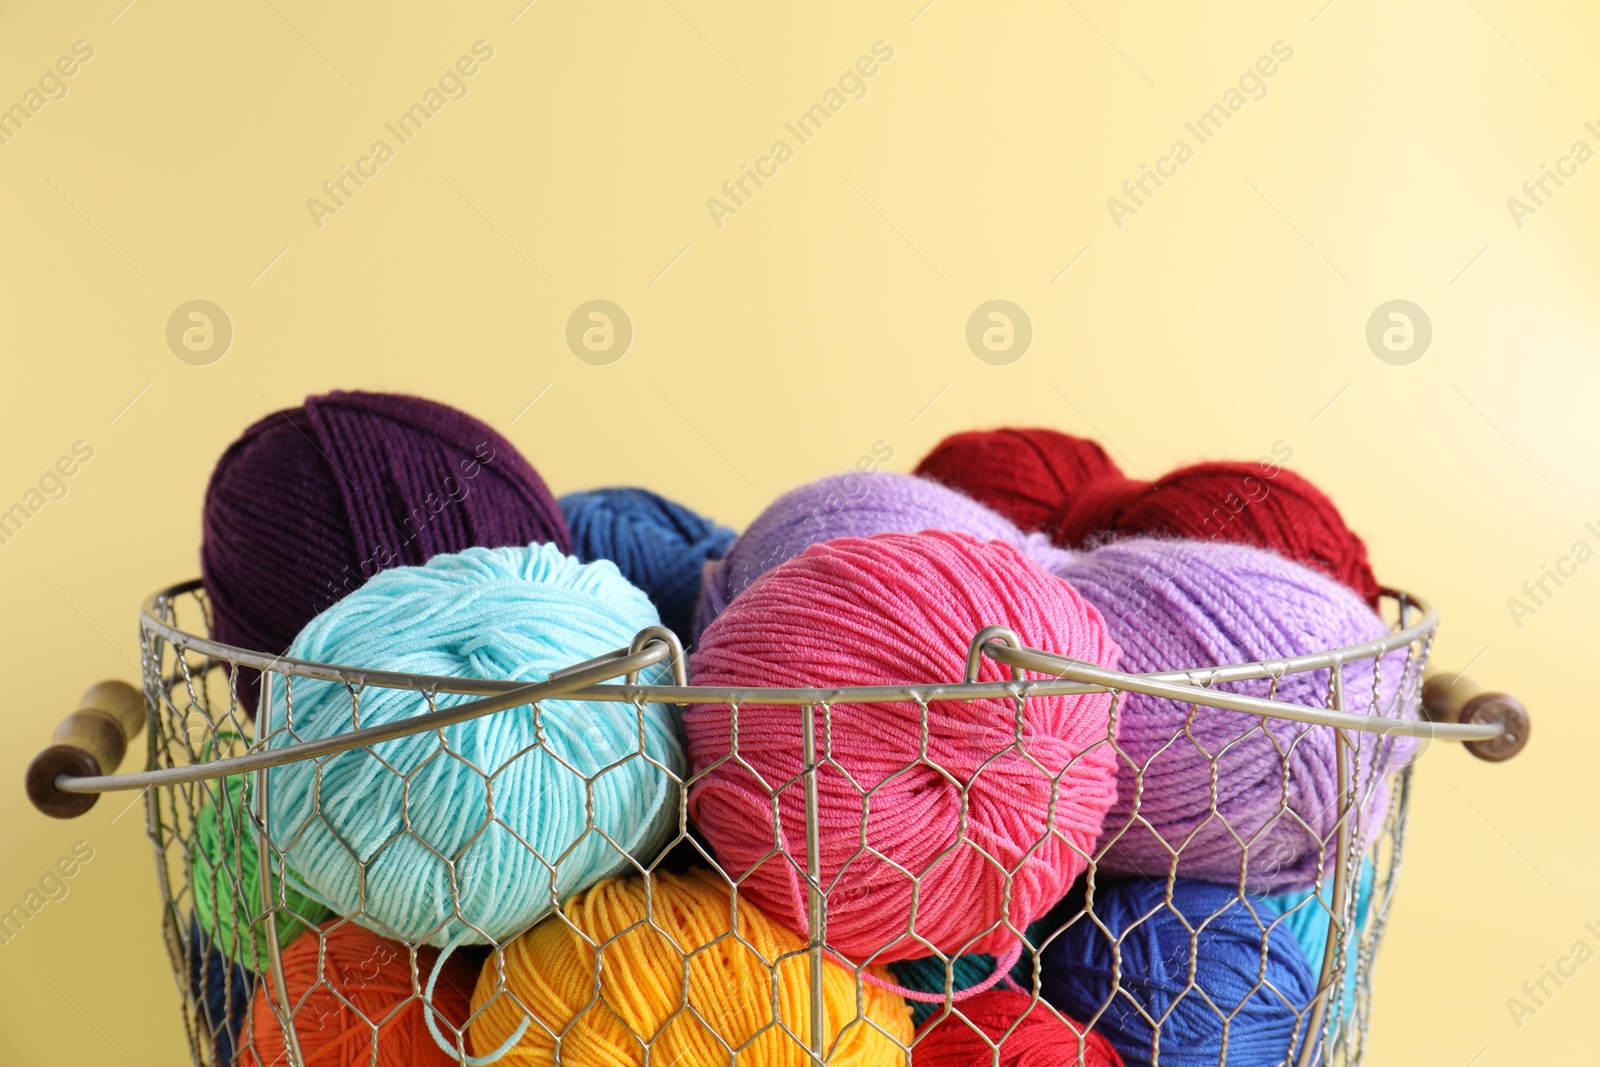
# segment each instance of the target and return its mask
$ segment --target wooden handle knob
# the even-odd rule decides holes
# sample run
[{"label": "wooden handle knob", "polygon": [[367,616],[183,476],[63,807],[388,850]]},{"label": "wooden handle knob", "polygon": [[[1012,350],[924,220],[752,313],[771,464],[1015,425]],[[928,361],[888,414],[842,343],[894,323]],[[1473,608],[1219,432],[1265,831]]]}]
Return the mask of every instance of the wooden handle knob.
[{"label": "wooden handle knob", "polygon": [[55,786],[57,778],[63,775],[83,777],[113,773],[121,763],[130,740],[143,728],[146,714],[144,694],[122,681],[104,681],[90,688],[81,698],[78,709],[65,718],[52,736],[52,744],[35,756],[26,773],[27,794],[37,810],[56,818],[74,818],[88,811],[98,801],[99,793],[64,793]]},{"label": "wooden handle knob", "polygon": [[1481,723],[1500,722],[1506,729],[1500,737],[1486,741],[1468,741],[1464,746],[1474,755],[1489,762],[1502,762],[1518,754],[1527,744],[1531,728],[1530,718],[1525,707],[1514,697],[1504,693],[1491,691],[1461,675],[1451,676],[1441,673],[1427,678],[1422,693],[1423,710],[1434,722]]}]

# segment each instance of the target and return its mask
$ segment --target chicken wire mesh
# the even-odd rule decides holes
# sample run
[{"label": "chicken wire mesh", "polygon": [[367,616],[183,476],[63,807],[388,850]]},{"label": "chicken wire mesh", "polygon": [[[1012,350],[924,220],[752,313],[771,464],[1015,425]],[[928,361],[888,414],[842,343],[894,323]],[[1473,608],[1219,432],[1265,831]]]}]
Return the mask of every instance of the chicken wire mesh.
[{"label": "chicken wire mesh", "polygon": [[[964,1025],[960,954],[922,942],[938,995],[913,1033],[907,1007],[876,1011],[894,978],[870,955],[840,953],[828,940],[830,906],[844,890],[820,871],[815,818],[817,776],[842,769],[829,751],[829,731],[853,711],[846,699],[791,700],[806,740],[799,776],[766,784],[771,798],[790,788],[806,795],[807,841],[786,841],[775,829],[770,861],[789,865],[805,883],[806,931],[764,941],[752,931],[761,914],[749,897],[748,872],[724,869],[688,815],[688,793],[718,766],[670,777],[678,817],[669,841],[642,857],[617,849],[621,873],[639,881],[643,912],[619,929],[585,927],[551,890],[550,915],[588,968],[584,995],[557,1010],[511,980],[512,938],[485,938],[455,955],[481,974],[468,1016],[450,1018],[429,986],[438,962],[424,939],[403,937],[367,909],[364,865],[361,906],[338,917],[298,893],[282,833],[268,833],[270,794],[264,765],[225,775],[204,765],[239,756],[266,756],[302,740],[289,722],[253,718],[240,703],[239,659],[199,636],[209,632],[205,594],[192,582],[151,598],[141,630],[151,769],[193,768],[192,780],[149,788],[145,805],[163,902],[163,932],[182,999],[184,1023],[196,1067],[392,1063],[397,1032],[424,1013],[460,1063],[482,1062],[494,1013],[526,1020],[509,1062],[681,1067],[840,1063],[911,1064],[934,1024]],[[1162,677],[1115,676],[1105,746],[1137,785],[1131,811],[1116,825],[1109,819],[1072,893],[1041,920],[1026,925],[1009,913],[983,917],[990,930],[1005,928],[1022,943],[1018,959],[997,983],[1082,1034],[1071,1062],[1092,1063],[1087,1035],[1131,1018],[1150,1030],[1149,1048],[1122,1051],[1127,1062],[1226,1063],[1248,1000],[1294,1014],[1275,1062],[1291,1065],[1361,1063],[1372,1009],[1371,975],[1401,865],[1412,757],[1394,771],[1336,727],[1303,721],[1270,733],[1259,716],[1220,747],[1195,730],[1236,678],[1256,678],[1258,697],[1272,700],[1289,672],[1268,664],[1254,671],[1200,669]],[[1198,967],[1156,999],[1133,971],[1126,941],[1163,911],[1181,920],[1189,962],[1201,954],[1219,910],[1185,914],[1175,900],[1186,841],[1171,842],[1168,870],[1141,872],[1156,907],[1127,930],[1108,927],[1096,904],[1125,874],[1106,869],[1107,854],[1123,834],[1154,829],[1140,807],[1141,766],[1117,742],[1118,710],[1144,685],[1181,684],[1193,698],[1169,745],[1193,748],[1212,768],[1208,808],[1199,820],[1234,834],[1242,865],[1222,911],[1243,905],[1260,932],[1260,966],[1241,998],[1215,998]],[[1285,793],[1268,825],[1290,822],[1314,838],[1316,880],[1312,890],[1269,908],[1245,883],[1252,840],[1226,826],[1226,751],[1254,737],[1271,739]],[[1397,594],[1389,602],[1394,636],[1386,646],[1324,670],[1324,707],[1400,721],[1414,719],[1433,628],[1415,602]],[[381,682],[413,692],[418,715],[442,713],[441,694],[451,690],[492,698],[512,687],[389,677],[281,662],[263,672],[265,693],[282,692],[289,707],[309,680],[344,685],[357,727],[363,696]],[[1074,1017],[1050,1000],[1041,976],[1058,941],[1101,937],[1113,971],[1099,1005]],[[1298,746],[1319,731],[1335,736],[1338,761],[1336,812],[1317,830],[1286,800]],[[579,666],[642,717],[647,701],[727,705],[732,721],[755,696],[711,693],[678,686],[636,687],[640,647],[661,638],[642,635],[630,658]],[[1308,960],[1316,992],[1300,1003],[1275,987],[1267,961],[1275,930],[1290,926],[1321,931],[1322,953]],[[660,902],[683,881],[718,886],[717,920],[689,935]],[[642,937],[675,974],[647,997],[622,981],[621,952],[637,953]],[[1199,1060],[1166,1025],[1182,1010],[1211,1019],[1221,1041],[1214,1060]],[[953,678],[946,686],[908,685],[898,696],[926,713],[982,689]],[[1028,682],[1007,689],[1016,709],[1015,739],[987,759],[1030,759],[1023,721],[1026,704],[1050,689]],[[976,636],[973,646],[1037,677],[1060,663],[1032,650],[1005,650]],[[1367,707],[1346,706],[1345,683],[1356,672],[1392,673],[1398,655],[1400,678],[1369,686]],[[901,772],[934,774],[956,791],[964,817],[973,782],[931,765],[922,751]],[[895,863],[875,850],[867,825],[874,784],[863,784],[859,853]],[[357,925],[382,935],[353,960],[339,945]],[[919,938],[914,908],[897,924],[887,942]],[[981,1037],[992,1062],[1001,1064],[1009,1031]],[[945,850],[980,848],[965,820]],[[498,769],[476,768],[492,812]],[[443,725],[430,731],[439,759],[453,757]],[[377,741],[342,744],[381,765]],[[301,972],[286,978],[285,957],[296,936]],[[455,898],[438,921],[472,923]],[[1015,872],[990,857],[1008,900]],[[914,900],[927,870],[902,869]],[[300,757],[324,761],[340,750],[336,740]],[[492,712],[538,715],[538,702]],[[595,779],[573,770],[592,799]],[[555,872],[560,854],[534,857]],[[435,852],[455,882],[454,858]],[[727,761],[740,762],[736,731]],[[589,811],[583,832],[601,833]],[[398,835],[418,837],[408,818]],[[516,758],[534,758],[542,740]]]}]

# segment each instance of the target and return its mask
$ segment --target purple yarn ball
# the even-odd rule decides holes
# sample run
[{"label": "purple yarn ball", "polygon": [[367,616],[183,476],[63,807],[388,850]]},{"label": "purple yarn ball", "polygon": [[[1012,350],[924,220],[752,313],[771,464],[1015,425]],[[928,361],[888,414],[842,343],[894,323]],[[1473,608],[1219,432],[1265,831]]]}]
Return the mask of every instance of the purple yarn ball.
[{"label": "purple yarn ball", "polygon": [[[561,510],[541,477],[505,438],[479,420],[443,404],[408,395],[337,391],[307,398],[302,406],[268,415],[251,426],[220,457],[207,487],[200,563],[211,610],[211,634],[218,641],[270,654],[282,653],[313,617],[383,569],[421,564],[434,555],[467,549],[553,542],[567,552],[570,538]],[[238,678],[241,703],[253,714],[259,682],[257,672],[245,669]]]},{"label": "purple yarn ball", "polygon": [[882,533],[917,533],[930,529],[967,533],[982,540],[1006,541],[1047,570],[1059,569],[1073,554],[1052,545],[1045,534],[1026,534],[1003,516],[964,495],[931,481],[894,472],[874,471],[827,476],[787,492],[766,508],[719,560],[705,564],[695,619],[696,638],[731,600],[767,570],[797,555],[811,545],[842,537],[868,537]]},{"label": "purple yarn ball", "polygon": [[[1165,878],[1174,868],[1179,876],[1237,885],[1257,894],[1304,890],[1336,859],[1340,800],[1334,729],[1200,706],[1190,722],[1190,704],[1131,693],[1118,701],[1119,798],[1104,822],[1101,865],[1106,871]],[[1263,549],[1215,542],[1132,539],[1087,552],[1055,570],[1099,610],[1124,654],[1119,669],[1133,674],[1262,661],[1332,650],[1385,637],[1390,629],[1356,594],[1336,581]],[[1346,711],[1415,720],[1420,682],[1407,676],[1407,651],[1401,648],[1382,657],[1375,677],[1373,659],[1360,660],[1342,667]],[[1378,831],[1388,799],[1387,774],[1410,761],[1417,745],[1413,738],[1352,732],[1351,762],[1360,799],[1360,844],[1368,844]],[[1286,675],[1271,693],[1270,679],[1225,683],[1217,689],[1320,708],[1329,705],[1331,670]]]}]

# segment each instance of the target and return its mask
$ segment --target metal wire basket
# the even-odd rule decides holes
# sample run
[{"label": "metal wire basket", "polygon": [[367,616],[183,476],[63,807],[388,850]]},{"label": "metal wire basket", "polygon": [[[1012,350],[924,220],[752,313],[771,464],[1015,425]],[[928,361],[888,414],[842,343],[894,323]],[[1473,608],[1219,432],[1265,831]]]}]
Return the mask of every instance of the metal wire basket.
[{"label": "metal wire basket", "polygon": [[[1359,735],[1456,740],[1483,759],[1506,760],[1528,740],[1527,713],[1512,697],[1480,690],[1463,678],[1422,680],[1438,616],[1424,600],[1400,592],[1385,593],[1390,636],[1359,646],[1267,663],[1206,665],[1183,671],[1131,676],[1022,646],[1002,627],[989,627],[972,637],[966,678],[887,687],[739,690],[687,686],[683,652],[672,632],[658,627],[641,632],[629,646],[530,683],[422,676],[266,656],[208,640],[208,607],[197,580],[152,595],[141,613],[143,692],[111,682],[94,687],[29,770],[29,792],[39,809],[62,818],[86,811],[103,791],[143,790],[161,895],[163,929],[182,1002],[184,1024],[196,1067],[303,1067],[302,1041],[323,1023],[307,997],[290,995],[278,929],[302,922],[281,884],[286,856],[268,832],[268,768],[371,747],[401,737],[430,733],[447,748],[445,727],[562,698],[679,705],[792,705],[805,739],[801,778],[808,818],[804,853],[787,857],[804,876],[809,935],[783,958],[762,960],[772,972],[803,965],[810,997],[802,1026],[778,1018],[776,992],[764,1023],[740,1033],[723,1032],[714,992],[691,991],[692,949],[683,949],[682,1025],[705,1028],[708,1063],[737,1066],[760,1037],[772,1062],[827,1064],[852,1026],[877,1026],[860,1014],[870,972],[842,958],[825,940],[831,886],[819,875],[815,777],[831,758],[825,740],[830,723],[858,703],[896,701],[919,705],[1002,698],[1023,710],[1028,701],[1067,694],[1110,692],[1113,710],[1130,693],[1169,699],[1187,706],[1189,719],[1232,712],[1296,724],[1297,738],[1328,730],[1337,740],[1338,814],[1333,831],[1318,842],[1318,885],[1288,912],[1326,927],[1325,949],[1309,963],[1317,985],[1276,1062],[1296,1066],[1361,1063],[1372,1006],[1372,971],[1400,871],[1414,761],[1391,775],[1360,757]],[[249,670],[261,671],[263,708],[275,689],[317,680],[342,684],[354,705],[375,688],[415,693],[415,716],[312,741],[283,736],[286,725],[262,732],[240,705],[238,678]],[[1050,1012],[1035,980],[1042,951],[1076,923],[1096,923],[1095,888],[1105,848],[1090,856],[1081,899],[1026,932],[1021,960],[1004,982]],[[729,932],[738,930],[741,884],[699,842],[685,814],[693,778],[673,781],[680,799],[677,835],[658,856],[633,860],[641,879],[690,865],[710,870],[729,890]],[[236,821],[264,861],[246,864],[241,846],[198,868],[197,825],[208,808]],[[1347,707],[1344,680],[1356,671],[1380,672],[1400,654],[1405,664],[1392,701]],[[843,965],[856,986],[856,1018],[827,1017],[823,970]],[[1327,679],[1321,707],[1278,700],[1283,678],[1316,672]],[[252,935],[249,966],[234,966],[215,953],[223,919]],[[429,997],[419,944],[397,942],[388,958],[410,960],[411,989],[395,1009]],[[552,1063],[571,1063],[561,1043],[580,1020],[544,1018],[517,1002],[548,1039]],[[662,1030],[635,1033],[630,1062],[659,1067],[702,1067],[654,1055]],[[148,723],[148,770],[114,775],[128,740]],[[337,1062],[382,1064],[385,1018],[362,1018],[371,1046]],[[962,1019],[962,994],[949,964],[934,1020]],[[876,1028],[890,1044],[889,1060],[909,1065],[927,1027],[909,1038]],[[503,945],[495,944],[482,965],[496,983],[493,995],[518,999],[502,975]],[[604,943],[594,946],[594,998],[579,1012],[617,1013],[600,990]],[[318,977],[346,1006],[352,975],[327,963]],[[978,682],[984,656],[1011,668],[1013,682]],[[640,671],[669,664],[675,685],[639,685]],[[282,1052],[264,1056],[259,1036],[264,1025],[281,1037]],[[1156,1064],[1178,1051],[1155,1043],[1141,1058]],[[1263,969],[1268,931],[1288,918],[1262,912]],[[1221,685],[1254,680],[1265,695],[1245,695]],[[209,927],[200,921],[199,889],[214,902]],[[1192,973],[1181,996],[1205,997],[1204,984]],[[1213,765],[1212,813],[1218,812],[1218,755],[1206,753]],[[1178,848],[1165,884],[1169,906],[1182,848]],[[1076,1022],[1094,1031],[1111,1004]],[[1281,776],[1290,780],[1292,743],[1281,750]],[[1217,1008],[1226,1053],[1230,1018],[1225,1004]],[[984,1041],[1000,1064],[1006,1035]],[[469,1063],[467,1042],[457,1037],[456,1059]],[[474,698],[441,707],[443,693]],[[1385,788],[1387,799],[1373,812],[1367,802]],[[1105,743],[1126,761],[1110,728]],[[314,922],[300,937],[327,937]]]}]

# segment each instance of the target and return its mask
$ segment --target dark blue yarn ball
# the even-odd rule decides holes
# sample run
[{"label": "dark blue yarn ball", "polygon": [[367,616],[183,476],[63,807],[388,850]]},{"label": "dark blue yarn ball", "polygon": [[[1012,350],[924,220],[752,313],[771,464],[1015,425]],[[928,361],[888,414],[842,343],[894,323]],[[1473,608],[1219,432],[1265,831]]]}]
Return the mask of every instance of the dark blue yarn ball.
[{"label": "dark blue yarn ball", "polygon": [[186,952],[188,960],[190,990],[200,1008],[199,1041],[214,1045],[216,1052],[216,1063],[225,1067],[232,1064],[240,1034],[248,1016],[255,979],[253,974],[238,964],[231,964],[211,944],[195,919],[191,924]]},{"label": "dark blue yarn ball", "polygon": [[721,559],[736,536],[735,532],[653,492],[637,488],[608,488],[570,494],[558,500],[572,536],[572,552],[585,562],[610,559],[627,579],[647,593],[656,606],[664,625],[673,630],[687,647],[692,637],[693,617],[705,562]]},{"label": "dark blue yarn ball", "polygon": [[[1295,1060],[1308,1029],[1317,977],[1292,933],[1281,924],[1267,932],[1277,913],[1228,887],[1186,879],[1176,880],[1170,905],[1166,900],[1166,883],[1138,880],[1098,885],[1091,911],[1111,934],[1082,914],[1044,948],[1039,985],[1044,998],[1071,1017],[1089,1020],[1105,1009],[1093,1028],[1108,1037],[1129,1066],[1151,1064],[1156,1052],[1165,1067],[1267,1067]],[[1191,956],[1196,974],[1190,986]],[[1120,942],[1120,962],[1113,952]],[[1159,1034],[1149,1020],[1159,1020]]]}]

